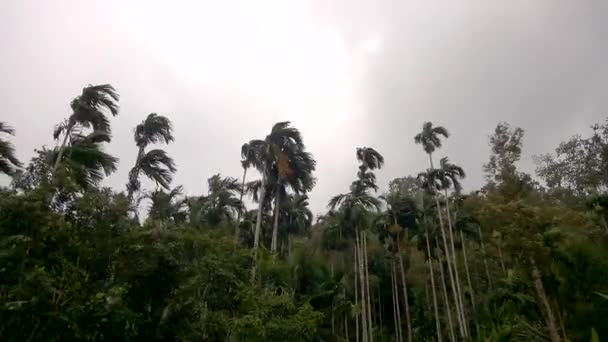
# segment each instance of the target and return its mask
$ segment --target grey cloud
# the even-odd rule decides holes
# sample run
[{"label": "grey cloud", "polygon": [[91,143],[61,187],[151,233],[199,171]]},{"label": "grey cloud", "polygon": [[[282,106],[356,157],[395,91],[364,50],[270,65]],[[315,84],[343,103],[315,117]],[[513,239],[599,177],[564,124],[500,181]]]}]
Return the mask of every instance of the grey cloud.
[{"label": "grey cloud", "polygon": [[[426,167],[427,159],[412,139],[426,119],[448,127],[453,134],[442,151],[468,170],[468,188],[479,186],[482,180],[481,165],[488,155],[487,136],[498,121],[507,121],[526,129],[524,169],[532,170],[530,155],[550,150],[560,141],[602,119],[608,107],[606,89],[608,50],[608,4],[604,1],[470,1],[448,2],[409,1],[317,0],[293,2],[273,1],[181,2],[177,4],[149,1],[138,3],[112,1],[96,4],[78,1],[45,2],[8,0],[0,3],[0,98],[4,111],[0,118],[16,127],[18,135],[15,140],[21,160],[30,159],[33,148],[52,145],[51,128],[67,115],[69,101],[88,83],[113,83],[121,94],[121,115],[113,120],[114,138],[108,149],[122,160],[119,171],[104,183],[121,190],[136,152],[132,142],[132,128],[151,111],[172,116],[178,140],[168,148],[180,167],[173,184],[183,184],[190,193],[205,191],[205,179],[216,172],[240,178],[239,146],[250,139],[264,136],[276,120],[291,120],[303,133],[308,147],[318,160],[318,185],[311,195],[314,212],[320,212],[331,195],[346,191],[357,170],[353,152],[356,146],[374,146],[386,156],[386,168],[378,172],[384,185],[393,177],[416,173]],[[377,47],[365,51],[370,39]]]}]

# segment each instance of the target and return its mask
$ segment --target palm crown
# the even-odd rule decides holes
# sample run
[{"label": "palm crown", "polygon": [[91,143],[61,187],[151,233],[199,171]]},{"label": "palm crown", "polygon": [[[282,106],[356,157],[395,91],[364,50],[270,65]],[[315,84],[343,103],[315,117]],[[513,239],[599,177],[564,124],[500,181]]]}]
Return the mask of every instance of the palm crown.
[{"label": "palm crown", "polygon": [[58,139],[63,133],[64,138],[58,150],[55,161],[54,169],[57,169],[62,160],[69,139],[72,139],[73,134],[80,135],[82,128],[92,128],[94,132],[106,134],[108,142],[110,140],[111,132],[109,121],[107,117],[108,113],[113,116],[118,115],[118,105],[119,95],[112,86],[108,84],[84,87],[80,95],[72,100],[70,106],[72,110],[70,117],[61,124],[57,125],[53,133],[54,139]]},{"label": "palm crown", "polygon": [[442,147],[442,142],[440,136],[442,136],[445,138],[449,137],[449,132],[444,127],[440,126],[435,126],[435,128],[431,122],[424,122],[422,132],[416,135],[414,139],[416,144],[421,144],[424,150],[427,154],[431,154],[438,148]]}]

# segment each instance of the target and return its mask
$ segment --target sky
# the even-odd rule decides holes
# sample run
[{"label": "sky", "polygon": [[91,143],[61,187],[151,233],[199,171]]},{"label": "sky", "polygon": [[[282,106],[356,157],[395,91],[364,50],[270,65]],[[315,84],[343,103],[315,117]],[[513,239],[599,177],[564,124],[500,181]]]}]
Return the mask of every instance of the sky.
[{"label": "sky", "polygon": [[52,128],[70,114],[69,103],[86,85],[111,83],[121,95],[119,116],[112,119],[113,139],[106,149],[121,160],[119,169],[102,184],[122,190],[137,153],[132,129],[150,113],[166,114],[174,123],[176,141],[166,148],[179,166],[172,185],[183,185],[190,196],[207,192],[206,179],[215,173],[241,178],[240,145],[252,139],[265,137],[275,121],[290,121],[302,132],[307,148],[317,158],[317,185],[310,195],[313,212],[321,213],[332,195],[346,192],[356,173],[355,148],[371,146],[383,154],[387,165],[377,173],[381,187],[385,190],[390,179],[420,172],[426,168],[428,159],[412,139],[426,120],[446,127],[452,134],[436,157],[446,156],[466,169],[465,191],[483,185],[482,164],[489,158],[488,136],[499,121],[505,121],[526,131],[521,169],[533,173],[532,155],[552,151],[558,143],[577,133],[588,134],[591,123],[605,121],[608,111],[608,1],[524,0],[497,1],[275,0],[170,1],[0,0],[0,120],[13,126],[18,133],[14,140],[20,160],[29,161],[35,148],[53,145]]}]

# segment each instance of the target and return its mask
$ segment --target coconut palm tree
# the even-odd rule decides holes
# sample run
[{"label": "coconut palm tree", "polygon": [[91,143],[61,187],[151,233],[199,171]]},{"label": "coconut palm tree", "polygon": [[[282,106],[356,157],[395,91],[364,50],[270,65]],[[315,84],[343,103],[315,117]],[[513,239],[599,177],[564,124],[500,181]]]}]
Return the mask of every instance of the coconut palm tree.
[{"label": "coconut palm tree", "polygon": [[[17,158],[15,154],[15,150],[13,144],[7,140],[0,138],[0,173],[3,173],[12,177],[15,173],[17,168],[21,168],[22,166],[21,162]],[[14,130],[4,122],[0,122],[0,134],[14,135]]]},{"label": "coconut palm tree", "polygon": [[129,180],[127,184],[127,189],[129,202],[132,201],[134,193],[140,190],[141,184],[139,180],[140,174],[143,174],[150,179],[156,182],[156,184],[168,190],[172,179],[172,175],[176,170],[175,164],[173,160],[164,150],[158,149],[154,149],[147,152],[145,150],[149,145],[162,142],[167,144],[173,141],[174,139],[171,121],[167,118],[161,115],[154,113],[150,113],[142,123],[137,125],[134,131],[134,140],[138,148],[138,152],[135,164],[129,173]]},{"label": "coconut palm tree", "polygon": [[[414,140],[416,144],[421,144],[424,151],[428,154],[430,167],[427,171],[427,179],[426,184],[428,193],[433,194],[436,204],[437,214],[442,235],[442,240],[446,251],[449,251],[449,245],[446,237],[442,214],[438,196],[435,195],[436,191],[441,188],[441,183],[433,176],[432,171],[434,170],[432,154],[442,146],[441,136],[445,138],[449,137],[449,132],[443,126],[435,126],[430,122],[424,122],[422,131],[415,136]],[[448,273],[452,288],[455,304],[458,314],[458,323],[462,337],[467,337],[466,327],[464,323],[464,315],[461,307],[454,274],[453,256],[447,256]]]},{"label": "coconut palm tree", "polygon": [[[108,176],[117,169],[118,159],[104,152],[102,147],[102,143],[111,141],[106,132],[99,131],[95,131],[85,136],[74,132],[73,131],[69,144],[63,148],[63,154],[61,149],[56,149],[50,152],[50,160],[54,161],[56,166],[62,164],[62,171],[67,179],[72,181],[82,189],[86,189],[97,185],[102,180],[104,176]],[[61,157],[61,164],[57,161]]]},{"label": "coconut palm tree", "polygon": [[111,134],[109,121],[107,117],[108,113],[114,116],[118,115],[118,104],[119,96],[113,87],[107,83],[102,85],[90,85],[84,88],[79,96],[73,99],[70,105],[72,110],[70,117],[56,127],[53,134],[54,139],[57,140],[63,133],[63,140],[58,150],[58,154],[55,160],[54,171],[63,160],[63,155],[68,144],[68,140],[72,138],[73,131],[79,131],[85,128],[91,128],[96,132],[101,132],[107,135],[108,140]]}]

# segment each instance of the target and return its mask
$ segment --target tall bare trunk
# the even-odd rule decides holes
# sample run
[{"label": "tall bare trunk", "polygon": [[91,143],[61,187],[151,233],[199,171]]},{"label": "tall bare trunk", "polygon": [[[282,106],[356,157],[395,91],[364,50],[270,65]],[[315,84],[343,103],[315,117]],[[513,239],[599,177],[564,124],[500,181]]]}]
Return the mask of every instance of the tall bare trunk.
[{"label": "tall bare trunk", "polygon": [[59,150],[56,161],[54,166],[53,171],[56,171],[60,163],[66,147],[68,139],[74,126],[73,124],[69,124],[65,132],[65,135],[61,145],[59,148]]},{"label": "tall bare trunk", "polygon": [[278,242],[278,227],[280,211],[280,193],[278,185],[277,188],[275,199],[274,221],[273,225],[273,229],[271,247],[271,251],[273,254],[276,253]]},{"label": "tall bare trunk", "polygon": [[443,269],[443,263],[440,258],[439,264],[440,274],[440,280],[445,304],[445,308],[448,324],[450,339],[450,341],[455,342],[455,338],[454,325],[453,323],[447,290],[445,275]]},{"label": "tall bare trunk", "polygon": [[346,341],[350,341],[349,336],[348,318],[348,317],[346,314],[344,317],[344,326]]},{"label": "tall bare trunk", "polygon": [[[358,249],[356,244],[353,249],[354,253],[353,267],[354,277],[354,285],[355,303],[355,307],[358,308],[358,253]],[[359,317],[357,312],[354,316],[355,317],[355,321],[356,341],[358,342],[359,340]]]},{"label": "tall bare trunk", "polygon": [[396,310],[398,323],[397,328],[398,329],[399,341],[402,341],[403,339],[402,321],[401,316],[401,306],[399,294],[399,287],[397,279],[396,264],[394,258],[392,261],[392,270],[394,285],[395,296],[396,306]]},{"label": "tall bare trunk", "polygon": [[448,230],[450,241],[450,246],[451,250],[447,253],[447,257],[450,257],[450,251],[451,253],[452,263],[455,277],[457,294],[458,294],[459,310],[457,313],[461,316],[461,319],[463,326],[465,336],[468,336],[468,326],[466,318],[463,295],[461,285],[459,274],[458,265],[458,261],[455,249],[453,227],[449,205],[449,200],[448,195],[447,188],[444,188],[445,202],[446,200],[445,206],[448,223]]},{"label": "tall bare trunk", "polygon": [[502,241],[499,240],[497,243],[497,248],[499,256],[500,265],[503,272],[505,274],[507,273],[504,261],[504,257],[503,257],[501,245]]},{"label": "tall bare trunk", "polygon": [[475,296],[470,274],[468,262],[466,251],[466,242],[464,239],[464,235],[461,229],[460,232],[459,230],[462,245],[462,249],[464,261],[465,271],[470,294],[473,313],[476,329],[479,330],[479,327],[477,319],[477,314]]},{"label": "tall bare trunk", "polygon": [[364,265],[365,275],[366,280],[365,283],[366,287],[367,305],[367,317],[368,321],[369,341],[373,342],[373,327],[371,315],[371,300],[370,296],[369,275],[368,257],[367,240],[367,235],[364,230],[362,233],[363,240],[362,238],[363,245],[362,243]]},{"label": "tall bare trunk", "polygon": [[393,309],[393,313],[395,332],[395,340],[397,341],[401,341],[401,339],[399,333],[399,322],[397,318],[397,314],[398,306],[396,299],[395,293],[397,292],[395,281],[395,275],[393,271],[393,268],[391,266],[391,289],[392,299]]},{"label": "tall bare trunk", "polygon": [[[441,206],[437,194],[434,194],[433,197],[434,197],[440,226],[440,231],[444,248],[444,250],[449,252],[450,249],[448,241],[446,237],[445,228],[441,211]],[[459,311],[459,303],[458,296],[454,274],[450,260],[449,256],[446,261],[451,287],[453,294],[453,298],[455,306],[457,311]],[[457,319],[460,332],[461,336],[464,337],[466,336],[464,328],[464,324],[461,319],[461,315],[457,315]],[[433,169],[432,153],[429,153],[429,158],[431,170]]]},{"label": "tall bare trunk", "polygon": [[[237,219],[236,219],[234,235],[235,242],[239,242],[239,228],[241,215],[241,211],[237,212]],[[245,191],[245,184],[246,180],[247,168],[245,167],[242,169],[244,170],[243,175],[241,190],[240,195],[240,203],[243,203],[243,198]]]},{"label": "tall bare trunk", "polygon": [[[331,323],[332,335],[335,336],[335,319],[334,308],[335,308],[333,299],[332,297],[331,310]],[[330,260],[330,269],[332,280],[333,283],[334,275],[334,269],[333,260],[334,259]]]},{"label": "tall bare trunk", "polygon": [[398,234],[397,249],[399,256],[400,270],[403,287],[403,293],[405,305],[405,314],[407,327],[408,341],[412,342],[412,329],[411,325],[409,305],[408,301],[409,301],[406,281],[405,274],[405,270],[403,260],[403,256],[401,252],[399,235]]},{"label": "tall bare trunk", "polygon": [[438,305],[436,291],[432,261],[432,257],[429,239],[428,227],[425,236],[426,243],[428,256],[428,260],[430,275],[433,302],[435,318],[437,336],[438,342],[442,341],[440,322],[438,309]]},{"label": "tall bare trunk", "polygon": [[381,292],[379,288],[378,290],[378,299],[377,297],[378,305],[378,312],[379,326],[381,329],[383,325],[382,314],[382,301]]},{"label": "tall bare trunk", "polygon": [[480,245],[482,252],[485,271],[488,282],[489,289],[493,289],[492,281],[490,276],[488,264],[487,260],[487,256],[485,248],[485,246],[481,229],[479,225],[478,226],[478,232],[480,240]]},{"label": "tall bare trunk", "polygon": [[[453,270],[453,266],[450,259],[449,255],[446,259],[446,263],[452,292],[455,309],[458,314],[460,312],[457,288]],[[442,221],[441,214],[440,204],[436,195],[435,197],[437,208],[437,213],[440,219],[440,230],[444,249],[448,254],[450,250],[449,244],[446,237],[445,228]],[[465,337],[466,335],[461,315],[457,314],[456,316],[461,337]],[[446,302],[446,305],[449,305],[449,302]]]},{"label": "tall bare trunk", "polygon": [[357,228],[357,233],[356,242],[358,251],[358,263],[359,271],[360,287],[361,309],[362,341],[367,342],[369,336],[367,320],[367,310],[365,290],[365,275],[363,261],[363,256],[362,243],[360,238],[361,234]]},{"label": "tall bare trunk", "polygon": [[[137,177],[139,176],[140,164],[144,154],[144,147],[142,146],[143,147],[139,147],[138,152],[136,159],[135,165],[134,166],[129,173],[129,183],[133,183],[137,182]],[[132,203],[134,191],[135,189],[128,187],[128,192],[127,197],[129,205],[133,204]],[[137,210],[137,208],[134,209]]]},{"label": "tall bare trunk", "polygon": [[266,178],[266,167],[264,166],[262,173],[262,180],[259,199],[258,208],[254,238],[253,254],[254,254],[253,260],[252,275],[252,281],[255,280],[257,264],[257,258],[262,219],[262,214],[265,196]]},{"label": "tall bare trunk", "polygon": [[560,338],[557,326],[553,312],[548,299],[545,292],[544,287],[542,280],[542,276],[535,262],[534,258],[530,257],[529,260],[531,265],[532,271],[532,276],[534,283],[535,289],[542,308],[545,314],[543,314],[551,342],[560,342]]}]

